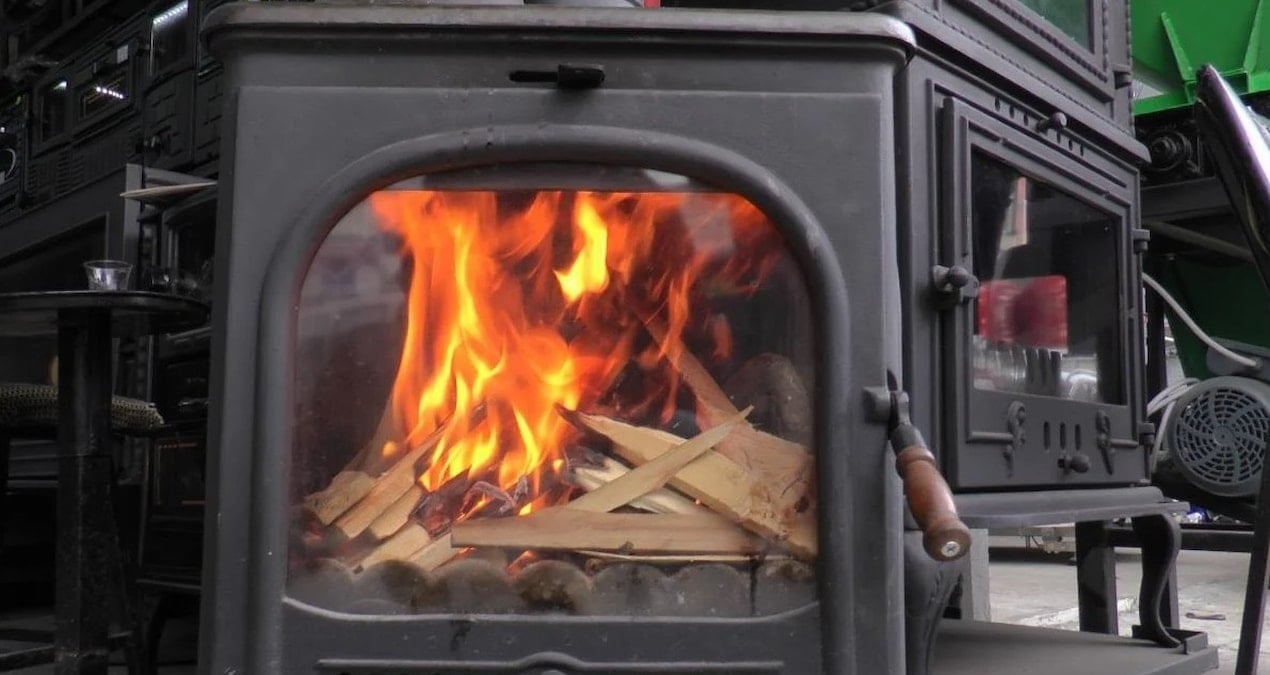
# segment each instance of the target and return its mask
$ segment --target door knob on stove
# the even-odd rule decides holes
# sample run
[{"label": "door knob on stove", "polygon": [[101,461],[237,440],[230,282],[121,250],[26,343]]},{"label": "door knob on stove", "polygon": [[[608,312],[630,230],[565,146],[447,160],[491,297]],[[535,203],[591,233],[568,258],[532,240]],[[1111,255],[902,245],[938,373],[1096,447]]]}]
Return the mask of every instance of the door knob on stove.
[{"label": "door knob on stove", "polygon": [[1078,452],[1073,455],[1063,454],[1057,461],[1059,468],[1067,472],[1085,473],[1091,468],[1091,462],[1089,456],[1084,453]]},{"label": "door knob on stove", "polygon": [[978,296],[980,283],[973,273],[961,266],[949,266],[937,265],[932,268],[931,276],[932,288],[941,297],[941,305],[947,307],[959,304],[963,304]]}]

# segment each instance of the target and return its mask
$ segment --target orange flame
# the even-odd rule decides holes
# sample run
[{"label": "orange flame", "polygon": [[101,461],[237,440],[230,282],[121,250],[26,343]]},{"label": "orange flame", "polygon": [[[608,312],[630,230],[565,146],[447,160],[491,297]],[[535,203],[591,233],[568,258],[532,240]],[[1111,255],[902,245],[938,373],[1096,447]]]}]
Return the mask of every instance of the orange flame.
[{"label": "orange flame", "polygon": [[[560,473],[571,429],[555,410],[557,406],[575,409],[604,397],[628,367],[640,368],[655,386],[645,393],[668,416],[677,407],[677,379],[669,371],[666,349],[682,349],[686,333],[700,334],[708,355],[728,356],[734,339],[727,321],[709,313],[703,303],[711,288],[744,288],[768,272],[781,243],[774,227],[755,207],[736,195],[709,193],[617,193],[550,191],[527,192],[393,190],[375,193],[369,202],[381,226],[401,239],[410,274],[404,345],[392,391],[392,412],[406,446],[413,446],[448,419],[446,430],[428,458],[420,484],[433,491],[459,475],[494,483],[509,492],[522,478],[529,482],[532,498],[518,508],[524,513],[541,504],[545,478]],[[639,312],[664,314],[670,340],[662,347],[648,347]]]}]

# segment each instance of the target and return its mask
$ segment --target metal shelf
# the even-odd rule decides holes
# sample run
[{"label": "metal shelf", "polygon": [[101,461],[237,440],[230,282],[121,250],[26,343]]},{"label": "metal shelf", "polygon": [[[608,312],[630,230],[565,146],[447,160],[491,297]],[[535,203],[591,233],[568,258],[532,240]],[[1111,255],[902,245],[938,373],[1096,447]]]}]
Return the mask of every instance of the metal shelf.
[{"label": "metal shelf", "polygon": [[1014,675],[1024,673],[1031,675],[1071,675],[1075,673],[1114,673],[1118,675],[1188,675],[1202,673],[1216,668],[1218,664],[1217,650],[1208,645],[1205,634],[1192,634],[1179,648],[1162,648],[1149,641],[1101,634],[1003,624],[953,620],[947,620],[941,623],[932,661],[932,674],[937,675]]}]

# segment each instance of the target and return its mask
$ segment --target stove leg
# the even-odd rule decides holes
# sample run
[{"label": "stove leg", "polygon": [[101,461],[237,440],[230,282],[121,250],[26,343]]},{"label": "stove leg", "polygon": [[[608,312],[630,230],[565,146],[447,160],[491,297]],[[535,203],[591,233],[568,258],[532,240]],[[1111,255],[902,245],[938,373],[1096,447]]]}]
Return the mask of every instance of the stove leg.
[{"label": "stove leg", "polygon": [[1132,525],[1141,547],[1143,568],[1139,599],[1139,619],[1141,636],[1163,646],[1176,647],[1181,643],[1166,630],[1163,604],[1176,558],[1181,546],[1181,525],[1169,516],[1160,514],[1132,518]]},{"label": "stove leg", "polygon": [[1110,544],[1106,521],[1076,523],[1076,549],[1079,619],[1081,631],[1114,634],[1118,634],[1118,621],[1114,549]]},{"label": "stove leg", "polygon": [[56,674],[106,674],[109,654],[108,648],[110,567],[101,563],[110,560],[116,543],[108,536],[110,466],[109,446],[110,436],[109,409],[111,384],[110,331],[108,315],[103,314],[78,325],[63,325],[59,332],[59,476],[57,494],[58,529],[56,567],[57,582],[56,601],[55,670]]}]

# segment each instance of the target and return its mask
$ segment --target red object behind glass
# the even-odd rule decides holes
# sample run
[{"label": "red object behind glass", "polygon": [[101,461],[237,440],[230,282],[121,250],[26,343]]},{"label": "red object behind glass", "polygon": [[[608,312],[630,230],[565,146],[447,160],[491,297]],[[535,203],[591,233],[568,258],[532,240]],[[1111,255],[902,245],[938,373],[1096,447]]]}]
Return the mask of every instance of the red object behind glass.
[{"label": "red object behind glass", "polygon": [[978,299],[977,324],[977,335],[998,344],[1043,348],[1066,351],[1068,339],[1067,294],[1065,277],[1057,275],[1051,276],[986,281],[982,283]]}]

